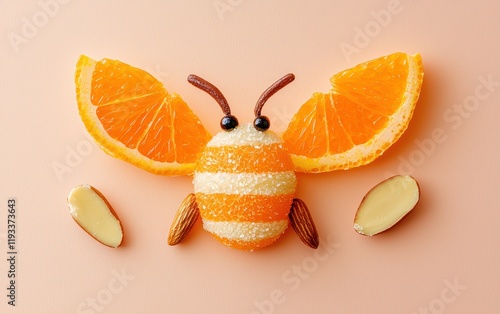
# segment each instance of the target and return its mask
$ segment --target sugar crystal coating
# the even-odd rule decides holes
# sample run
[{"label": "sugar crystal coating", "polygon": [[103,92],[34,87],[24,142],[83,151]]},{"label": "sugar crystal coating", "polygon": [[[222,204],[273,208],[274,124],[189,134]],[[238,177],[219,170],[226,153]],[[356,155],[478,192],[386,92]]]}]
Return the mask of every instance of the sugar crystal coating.
[{"label": "sugar crystal coating", "polygon": [[206,172],[202,173],[197,173],[193,181],[195,186],[195,192],[207,194],[217,194],[215,193],[246,195],[252,194],[261,195],[276,195],[294,193],[296,185],[296,177],[293,171],[286,172],[264,173],[232,173],[224,172],[210,173]]},{"label": "sugar crystal coating", "polygon": [[216,222],[208,220],[204,220],[203,223],[204,229],[210,232],[217,233],[217,235],[231,240],[235,239],[243,241],[258,241],[279,235],[287,228],[288,220],[282,220],[274,222]]}]

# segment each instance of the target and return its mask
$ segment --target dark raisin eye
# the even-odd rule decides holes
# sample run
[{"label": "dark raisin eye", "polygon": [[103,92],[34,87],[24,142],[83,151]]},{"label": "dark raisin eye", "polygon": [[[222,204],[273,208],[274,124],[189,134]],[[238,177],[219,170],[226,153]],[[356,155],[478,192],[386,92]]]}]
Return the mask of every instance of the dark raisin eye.
[{"label": "dark raisin eye", "polygon": [[221,120],[220,125],[223,130],[229,131],[237,127],[238,125],[238,121],[236,117],[232,115],[225,115]]},{"label": "dark raisin eye", "polygon": [[268,117],[264,116],[259,116],[255,118],[254,123],[254,127],[259,131],[264,131],[268,130],[270,126],[270,122]]}]

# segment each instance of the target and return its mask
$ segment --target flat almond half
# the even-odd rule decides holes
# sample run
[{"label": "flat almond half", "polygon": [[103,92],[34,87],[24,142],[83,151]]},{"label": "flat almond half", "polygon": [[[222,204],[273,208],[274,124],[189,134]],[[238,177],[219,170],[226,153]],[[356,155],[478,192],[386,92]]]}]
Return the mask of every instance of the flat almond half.
[{"label": "flat almond half", "polygon": [[382,232],[390,228],[412,211],[418,202],[420,197],[420,189],[418,183],[413,177],[406,175],[396,175],[381,182],[371,189],[364,197],[357,211],[354,221],[354,230],[363,235],[372,236]]},{"label": "flat almond half", "polygon": [[73,218],[78,225],[91,236],[99,242],[107,246],[115,248],[122,244],[123,234],[121,223],[113,209],[104,196],[96,189],[89,185],[80,185],[72,189],[68,197],[68,202],[70,213]]}]

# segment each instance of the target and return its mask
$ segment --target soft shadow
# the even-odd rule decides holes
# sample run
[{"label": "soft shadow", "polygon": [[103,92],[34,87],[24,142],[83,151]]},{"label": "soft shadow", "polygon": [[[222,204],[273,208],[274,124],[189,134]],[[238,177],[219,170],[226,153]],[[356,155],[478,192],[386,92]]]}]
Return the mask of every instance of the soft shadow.
[{"label": "soft shadow", "polygon": [[440,108],[436,104],[440,91],[444,89],[443,83],[447,81],[441,77],[443,72],[438,67],[438,66],[424,60],[424,77],[421,92],[412,119],[409,124],[408,128],[398,141],[391,146],[383,155],[366,167],[377,167],[389,165],[395,161],[401,155],[406,155],[414,149],[415,140],[420,139],[424,136],[430,136],[430,129],[429,121],[437,121],[437,115],[441,115],[442,111],[436,111],[436,108]]}]

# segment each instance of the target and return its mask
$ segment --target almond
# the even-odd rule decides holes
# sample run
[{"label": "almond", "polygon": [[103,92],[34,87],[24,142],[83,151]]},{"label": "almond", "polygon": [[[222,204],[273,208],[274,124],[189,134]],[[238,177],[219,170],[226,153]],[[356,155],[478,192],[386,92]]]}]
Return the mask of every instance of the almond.
[{"label": "almond", "polygon": [[89,185],[80,185],[72,189],[68,197],[68,202],[70,213],[73,218],[78,225],[91,236],[99,242],[107,246],[115,248],[121,245],[123,237],[123,233],[121,223],[112,207],[101,192]]},{"label": "almond", "polygon": [[191,192],[184,200],[181,204],[175,216],[170,229],[168,239],[168,244],[172,246],[177,244],[183,240],[187,235],[195,223],[199,215],[199,210],[196,201],[195,195]]},{"label": "almond", "polygon": [[382,232],[390,228],[412,211],[418,202],[420,197],[420,189],[416,180],[410,176],[396,175],[379,183],[368,192],[363,199],[357,211],[354,221],[354,230],[363,235],[372,236]]},{"label": "almond", "polygon": [[302,200],[298,199],[294,199],[292,205],[289,215],[290,221],[293,228],[303,243],[312,248],[316,249],[319,245],[319,238],[318,233],[315,226],[312,218],[306,205]]}]

